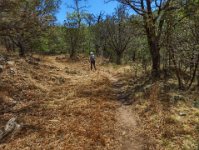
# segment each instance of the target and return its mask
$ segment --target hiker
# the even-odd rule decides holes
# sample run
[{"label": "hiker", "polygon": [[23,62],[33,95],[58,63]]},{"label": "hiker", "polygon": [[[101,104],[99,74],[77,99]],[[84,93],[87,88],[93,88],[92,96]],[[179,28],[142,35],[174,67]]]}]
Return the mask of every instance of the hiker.
[{"label": "hiker", "polygon": [[91,70],[93,69],[93,66],[96,71],[95,60],[95,56],[93,52],[90,52],[90,58]]}]

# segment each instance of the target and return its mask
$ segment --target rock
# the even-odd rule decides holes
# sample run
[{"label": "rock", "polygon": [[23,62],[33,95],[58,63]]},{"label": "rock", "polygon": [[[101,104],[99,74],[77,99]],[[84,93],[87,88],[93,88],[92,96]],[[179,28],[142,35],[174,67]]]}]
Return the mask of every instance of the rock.
[{"label": "rock", "polygon": [[0,56],[0,64],[5,64],[5,63],[7,60],[8,59],[4,56]]},{"label": "rock", "polygon": [[51,122],[59,122],[59,120],[54,120],[56,119],[52,120],[48,120]]},{"label": "rock", "polygon": [[184,112],[180,112],[179,115],[182,116],[186,116],[186,113]]},{"label": "rock", "polygon": [[4,129],[5,129],[5,132],[10,132],[14,130],[16,126],[17,122],[16,124],[16,118],[11,118],[7,123]]},{"label": "rock", "polygon": [[39,65],[39,63],[31,60],[29,60],[28,63],[32,65]]},{"label": "rock", "polygon": [[11,66],[14,66],[15,62],[13,61],[7,61],[7,64]]},{"label": "rock", "polygon": [[13,100],[12,102],[13,104],[17,104],[17,101]]},{"label": "rock", "polygon": [[10,68],[10,70],[9,70],[11,74],[15,74],[15,69],[14,68]]},{"label": "rock", "polygon": [[4,131],[0,130],[0,140],[4,138],[5,137],[10,134],[11,136],[12,137],[20,131],[21,127],[20,123],[19,125],[18,123],[17,125],[16,118],[15,119],[14,117],[10,119],[7,123],[4,129]]},{"label": "rock", "polygon": [[21,125],[16,123],[16,125],[14,129],[13,136],[17,134],[21,129]]},{"label": "rock", "polygon": [[126,135],[126,132],[124,131],[123,130],[122,135]]}]

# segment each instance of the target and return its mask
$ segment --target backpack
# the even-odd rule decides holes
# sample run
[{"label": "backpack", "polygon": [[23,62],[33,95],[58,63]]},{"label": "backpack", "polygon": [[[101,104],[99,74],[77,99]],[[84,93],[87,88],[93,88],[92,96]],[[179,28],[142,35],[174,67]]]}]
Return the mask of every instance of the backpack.
[{"label": "backpack", "polygon": [[91,61],[95,61],[95,55],[93,53],[91,56],[90,54],[90,59]]}]

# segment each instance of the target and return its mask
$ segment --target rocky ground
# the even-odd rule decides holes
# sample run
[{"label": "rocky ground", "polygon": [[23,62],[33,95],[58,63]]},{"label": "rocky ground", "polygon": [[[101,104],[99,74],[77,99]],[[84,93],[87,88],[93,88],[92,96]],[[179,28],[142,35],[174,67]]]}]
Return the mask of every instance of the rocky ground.
[{"label": "rocky ground", "polygon": [[[146,75],[138,80],[130,66],[115,67],[111,65],[103,65],[103,62],[97,65],[97,71],[90,71],[87,58],[82,56],[81,61],[75,62],[68,61],[64,56],[42,56],[28,57],[24,59],[13,56],[6,58],[1,56],[0,73],[0,140],[0,149],[62,149],[79,150],[83,149],[87,150],[91,149],[118,150],[167,149],[197,149],[199,122],[199,110],[195,107],[198,103],[192,103],[198,99],[197,91],[187,94],[173,91],[165,92],[171,85],[160,82],[153,84],[149,81],[146,82]],[[16,118],[15,122],[19,128],[14,132],[12,131],[1,138],[1,133],[5,133],[5,127],[7,123],[12,118]]]}]

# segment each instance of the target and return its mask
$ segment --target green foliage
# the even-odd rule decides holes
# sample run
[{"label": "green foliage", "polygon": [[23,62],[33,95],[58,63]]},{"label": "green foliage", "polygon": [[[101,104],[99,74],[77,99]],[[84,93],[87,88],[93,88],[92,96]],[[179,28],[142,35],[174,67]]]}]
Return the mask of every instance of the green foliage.
[{"label": "green foliage", "polygon": [[5,3],[3,0],[2,4],[3,8],[0,14],[2,18],[0,21],[0,27],[1,31],[0,35],[1,39],[10,39],[11,42],[8,44],[13,44],[19,48],[21,56],[22,55],[24,55],[25,51],[27,51],[34,48],[40,48],[39,44],[42,42],[38,40],[46,34],[49,25],[52,25],[55,20],[55,16],[54,16],[59,4],[60,0],[51,0],[45,1],[47,0],[32,1],[22,0],[12,1],[10,0]]}]

